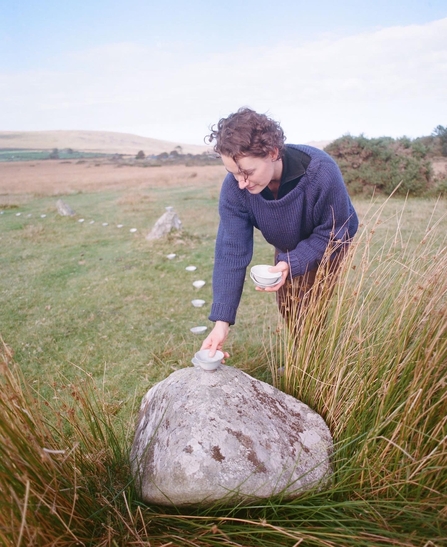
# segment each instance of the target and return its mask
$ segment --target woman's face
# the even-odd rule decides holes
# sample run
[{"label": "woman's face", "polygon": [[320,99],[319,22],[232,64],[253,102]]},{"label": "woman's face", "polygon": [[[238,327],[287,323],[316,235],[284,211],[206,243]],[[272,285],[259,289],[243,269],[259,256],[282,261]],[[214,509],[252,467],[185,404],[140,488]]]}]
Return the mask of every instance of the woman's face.
[{"label": "woman's face", "polygon": [[277,152],[273,152],[264,157],[260,157],[246,156],[242,157],[235,162],[231,157],[222,155],[221,158],[226,170],[235,177],[241,190],[245,189],[252,194],[259,194],[272,181],[279,181],[282,173],[282,161],[277,159]]}]

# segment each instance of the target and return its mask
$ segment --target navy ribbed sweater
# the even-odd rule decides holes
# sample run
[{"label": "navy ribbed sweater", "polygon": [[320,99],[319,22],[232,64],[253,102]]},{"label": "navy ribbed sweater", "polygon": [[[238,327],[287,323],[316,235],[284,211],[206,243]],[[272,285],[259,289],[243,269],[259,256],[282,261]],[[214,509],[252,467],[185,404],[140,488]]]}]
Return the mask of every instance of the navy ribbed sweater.
[{"label": "navy ribbed sweater", "polygon": [[234,175],[228,174],[224,180],[221,191],[219,205],[220,222],[216,241],[213,277],[213,302],[209,318],[212,322],[219,320],[234,324],[243,288],[247,268],[253,256],[253,228],[259,229],[266,240],[278,250],[277,261],[285,261],[290,264],[292,277],[303,275],[308,270],[316,268],[320,262],[330,241],[337,240],[344,241],[354,236],[358,227],[358,220],[338,166],[328,154],[318,149],[303,145],[286,145],[309,154],[311,159],[306,171],[295,188],[278,200],[267,200],[259,194],[251,194],[246,190],[240,190]]}]

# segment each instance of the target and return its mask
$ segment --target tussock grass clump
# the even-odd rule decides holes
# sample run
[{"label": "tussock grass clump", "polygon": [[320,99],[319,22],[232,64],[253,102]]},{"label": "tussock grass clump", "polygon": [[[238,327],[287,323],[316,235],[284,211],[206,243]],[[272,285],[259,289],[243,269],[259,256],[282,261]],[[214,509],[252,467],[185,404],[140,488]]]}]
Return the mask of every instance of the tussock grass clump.
[{"label": "tussock grass clump", "polygon": [[86,544],[95,538],[95,542],[107,533],[107,509],[111,507],[128,479],[126,472],[127,458],[123,435],[118,441],[116,424],[112,425],[113,411],[107,407],[88,377],[77,385],[66,385],[63,393],[55,395],[55,403],[42,399],[26,384],[17,366],[12,363],[10,349],[3,343],[0,353],[0,534],[0,545],[63,545]]},{"label": "tussock grass clump", "polygon": [[[378,211],[364,216],[363,228],[345,262],[331,298],[311,301],[305,320],[294,334],[281,325],[276,333],[259,343],[269,346],[274,383],[323,414],[335,438],[333,483],[323,491],[312,491],[289,503],[279,498],[260,501],[257,505],[186,510],[146,506],[136,499],[129,471],[128,456],[134,424],[121,423],[119,408],[107,402],[107,395],[88,374],[74,384],[61,378],[52,398],[49,387],[32,389],[22,376],[6,344],[0,347],[0,544],[7,546],[44,545],[122,546],[135,545],[156,547],[232,545],[238,547],[310,546],[327,547],[372,546],[439,547],[447,544],[447,255],[445,232],[430,224],[415,243],[415,234],[400,229],[402,216],[397,217],[397,229],[388,230]],[[323,274],[319,280],[324,293],[326,280]],[[281,377],[276,372],[278,365],[285,366]]]},{"label": "tussock grass clump", "polygon": [[[281,330],[275,361],[284,364],[284,374],[280,376],[273,370],[277,384],[318,411],[327,420],[337,444],[335,456],[337,467],[334,486],[337,491],[348,488],[350,500],[368,500],[379,514],[392,508],[403,516],[410,507],[425,515],[423,527],[446,540],[447,468],[447,251],[445,235],[441,237],[435,226],[429,226],[416,246],[407,242],[399,231],[390,233],[382,229],[379,210],[367,221],[341,271],[335,295],[328,300],[311,296],[307,314],[296,332]],[[331,290],[328,278],[322,270],[319,278],[320,294]]]}]

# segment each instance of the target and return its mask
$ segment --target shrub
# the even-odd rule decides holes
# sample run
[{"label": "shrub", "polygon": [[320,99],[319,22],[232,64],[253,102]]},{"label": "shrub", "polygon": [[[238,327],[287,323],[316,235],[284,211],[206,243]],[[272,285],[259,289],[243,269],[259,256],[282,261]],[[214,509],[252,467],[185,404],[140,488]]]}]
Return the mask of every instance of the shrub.
[{"label": "shrub", "polygon": [[325,149],[337,162],[342,172],[348,189],[352,195],[360,195],[369,196],[375,193],[382,193],[388,195],[394,192],[398,195],[422,196],[432,187],[432,171],[430,161],[426,160],[428,149],[423,143],[419,142],[410,143],[406,137],[396,141],[389,137],[368,139],[362,135],[358,137],[353,137],[348,135],[336,140],[329,145]]}]

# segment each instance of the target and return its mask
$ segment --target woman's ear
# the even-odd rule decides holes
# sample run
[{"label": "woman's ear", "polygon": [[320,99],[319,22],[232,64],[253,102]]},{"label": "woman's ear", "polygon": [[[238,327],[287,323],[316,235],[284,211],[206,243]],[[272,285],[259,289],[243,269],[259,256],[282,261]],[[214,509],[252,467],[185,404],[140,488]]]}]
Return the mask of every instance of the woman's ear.
[{"label": "woman's ear", "polygon": [[271,151],[269,155],[270,155],[272,161],[276,161],[278,160],[280,156],[279,155],[279,150],[280,149],[276,148],[272,151]]}]

